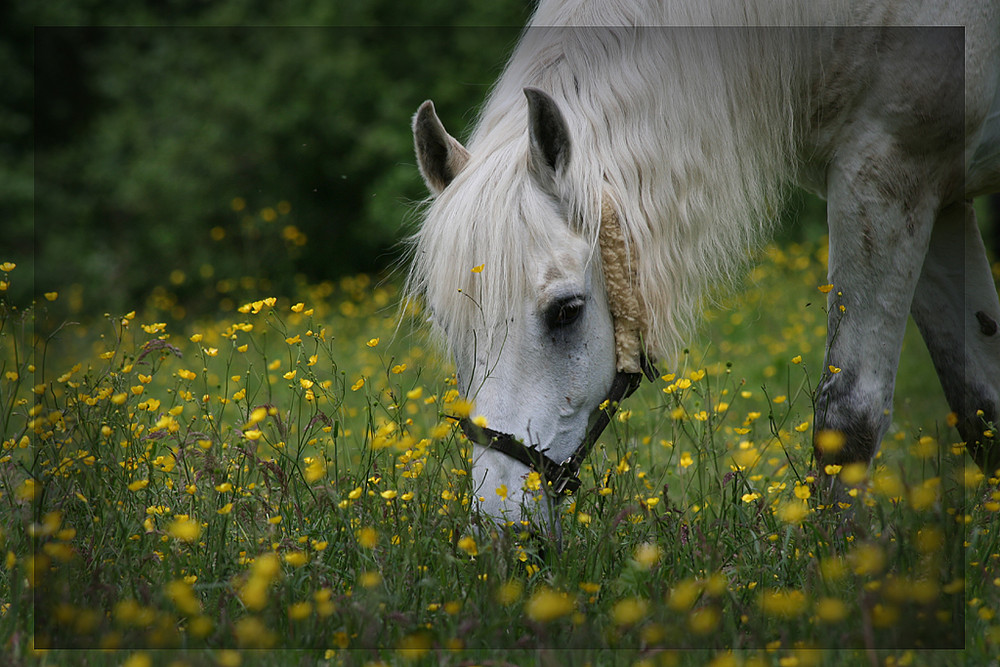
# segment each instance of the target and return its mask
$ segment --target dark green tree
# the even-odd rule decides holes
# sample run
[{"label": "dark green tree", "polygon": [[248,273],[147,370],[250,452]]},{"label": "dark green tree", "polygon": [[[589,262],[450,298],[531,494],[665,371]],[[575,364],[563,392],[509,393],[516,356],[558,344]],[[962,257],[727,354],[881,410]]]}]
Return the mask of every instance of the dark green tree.
[{"label": "dark green tree", "polygon": [[[217,288],[268,286],[277,292],[289,289],[297,276],[313,282],[359,271],[381,271],[399,259],[398,240],[407,233],[412,203],[425,195],[412,156],[409,118],[423,99],[434,98],[450,128],[465,128],[504,63],[531,8],[523,3],[505,2],[458,9],[442,1],[405,6],[385,0],[363,3],[264,3],[233,0],[220,3],[81,3],[64,8],[74,27],[37,27],[33,32],[34,104],[34,242],[37,293],[81,284],[87,310],[132,308],[157,286],[166,286],[188,305],[215,307]],[[11,252],[24,253],[24,211],[19,213],[20,245]],[[9,149],[21,157],[31,152],[22,145]],[[418,27],[383,27],[405,21]],[[230,27],[248,23],[280,27]],[[54,18],[59,7],[43,10]]]}]

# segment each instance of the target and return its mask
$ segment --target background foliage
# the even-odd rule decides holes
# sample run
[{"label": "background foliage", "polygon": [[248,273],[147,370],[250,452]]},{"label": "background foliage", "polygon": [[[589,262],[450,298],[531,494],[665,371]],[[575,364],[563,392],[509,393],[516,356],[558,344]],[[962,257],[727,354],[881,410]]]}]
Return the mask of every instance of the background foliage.
[{"label": "background foliage", "polygon": [[[35,294],[77,283],[76,305],[98,310],[119,309],[165,284],[189,307],[216,306],[215,291],[233,291],[251,275],[254,288],[272,283],[285,292],[295,278],[313,281],[386,268],[398,257],[397,239],[405,233],[407,204],[425,196],[412,156],[410,116],[424,99],[435,98],[446,123],[462,129],[501,68],[530,8],[523,2],[480,3],[463,8],[441,1],[408,6],[404,17],[397,2],[335,3],[229,3],[76,3],[38,8],[34,16],[8,6],[6,28],[12,39],[0,59],[13,94],[3,115],[4,147],[15,178],[5,180],[7,254],[26,267],[33,247],[37,257]],[[30,134],[34,129],[35,226],[32,230]],[[31,23],[88,26],[31,28]],[[376,27],[403,22],[425,27]],[[334,28],[272,27],[331,24]],[[265,28],[224,27],[250,24],[272,26]]]}]

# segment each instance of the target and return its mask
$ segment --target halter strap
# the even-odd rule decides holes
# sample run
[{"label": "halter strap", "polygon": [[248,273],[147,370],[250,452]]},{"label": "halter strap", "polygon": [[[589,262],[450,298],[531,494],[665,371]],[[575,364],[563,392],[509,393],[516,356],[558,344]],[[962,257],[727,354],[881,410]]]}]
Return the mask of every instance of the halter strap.
[{"label": "halter strap", "polygon": [[[622,401],[633,393],[641,383],[643,373],[634,373],[619,371],[616,375],[608,394],[600,409],[592,417],[590,426],[585,436],[573,453],[562,462],[558,462],[548,456],[544,451],[528,445],[510,434],[479,426],[466,417],[458,421],[459,425],[468,439],[475,443],[502,453],[520,462],[541,475],[546,482],[551,483],[551,492],[557,496],[572,494],[581,486],[578,474],[582,463],[610,422]],[[642,368],[651,381],[657,374],[656,369],[644,358]]]}]

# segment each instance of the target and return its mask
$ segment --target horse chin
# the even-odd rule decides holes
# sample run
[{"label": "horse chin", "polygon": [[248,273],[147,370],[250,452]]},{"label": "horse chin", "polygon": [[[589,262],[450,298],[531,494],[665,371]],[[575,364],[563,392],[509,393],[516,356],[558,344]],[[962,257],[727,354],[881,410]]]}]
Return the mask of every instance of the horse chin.
[{"label": "horse chin", "polygon": [[474,496],[476,500],[474,507],[475,518],[473,522],[481,535],[487,536],[494,532],[509,532],[515,539],[525,533],[532,539],[540,539],[556,545],[557,550],[561,544],[562,528],[559,513],[559,499],[547,494],[543,490],[531,491],[518,488],[510,489],[503,498],[494,492],[488,493],[481,491]]},{"label": "horse chin", "polygon": [[483,500],[477,504],[475,517],[473,521],[474,530],[482,537],[492,539],[497,535],[506,533],[518,543],[534,542],[538,547],[554,548],[557,552],[562,550],[562,526],[558,511],[558,500],[544,495],[537,500],[529,497],[522,503],[512,508],[510,502]]}]

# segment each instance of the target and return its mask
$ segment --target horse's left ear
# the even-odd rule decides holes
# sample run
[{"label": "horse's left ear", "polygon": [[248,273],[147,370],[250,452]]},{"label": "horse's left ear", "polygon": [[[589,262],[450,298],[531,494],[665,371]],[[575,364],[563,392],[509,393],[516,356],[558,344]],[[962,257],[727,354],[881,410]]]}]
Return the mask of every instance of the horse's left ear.
[{"label": "horse's left ear", "polygon": [[522,89],[528,101],[530,154],[529,159],[530,172],[537,182],[542,188],[555,193],[555,179],[564,174],[569,163],[571,152],[571,143],[569,129],[564,117],[555,100],[548,94],[536,88],[529,87]]}]

